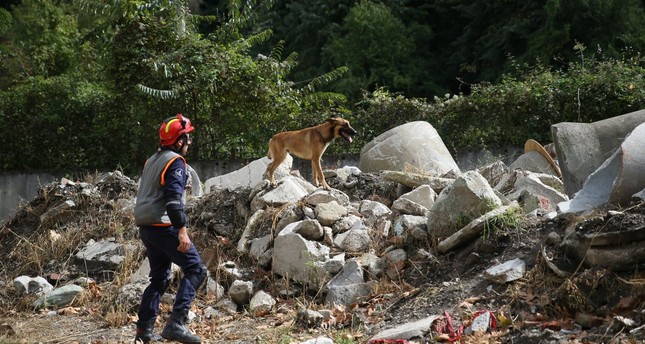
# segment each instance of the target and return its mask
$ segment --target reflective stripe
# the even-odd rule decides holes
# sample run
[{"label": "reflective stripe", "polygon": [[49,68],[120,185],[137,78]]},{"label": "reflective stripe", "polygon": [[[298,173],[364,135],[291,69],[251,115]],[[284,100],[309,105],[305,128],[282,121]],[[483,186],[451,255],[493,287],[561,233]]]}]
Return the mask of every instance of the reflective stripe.
[{"label": "reflective stripe", "polygon": [[167,163],[162,172],[160,178],[160,185],[165,185],[165,175],[167,170],[170,166],[177,158],[181,158],[183,160],[184,164],[185,167],[186,163],[185,159],[181,156],[175,156]]}]

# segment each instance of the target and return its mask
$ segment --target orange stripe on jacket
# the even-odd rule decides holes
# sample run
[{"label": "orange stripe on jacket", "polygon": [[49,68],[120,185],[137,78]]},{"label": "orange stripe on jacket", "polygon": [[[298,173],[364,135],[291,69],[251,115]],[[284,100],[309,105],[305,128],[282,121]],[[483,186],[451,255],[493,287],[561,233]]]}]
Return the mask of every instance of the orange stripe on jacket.
[{"label": "orange stripe on jacket", "polygon": [[184,158],[181,156],[177,156],[173,158],[166,164],[166,165],[163,170],[160,177],[160,185],[165,185],[165,175],[167,171],[167,170],[170,166],[177,158],[181,158],[183,160],[184,164],[184,166],[186,166],[186,162]]}]

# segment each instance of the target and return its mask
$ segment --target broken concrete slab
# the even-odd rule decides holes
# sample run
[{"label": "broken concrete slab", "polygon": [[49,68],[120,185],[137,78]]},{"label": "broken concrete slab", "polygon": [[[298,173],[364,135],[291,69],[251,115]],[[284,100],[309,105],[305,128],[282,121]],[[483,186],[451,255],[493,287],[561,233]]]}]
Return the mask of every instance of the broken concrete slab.
[{"label": "broken concrete slab", "polygon": [[393,181],[408,187],[415,188],[422,185],[429,185],[436,193],[440,193],[445,188],[454,182],[453,178],[436,177],[424,174],[413,173],[409,173],[398,171],[383,171],[383,179]]},{"label": "broken concrete slab", "polygon": [[203,185],[199,176],[196,170],[188,164],[186,166],[188,176],[188,180],[186,190],[186,194],[195,197],[200,197],[204,195],[203,189]]},{"label": "broken concrete slab", "polygon": [[558,203],[558,210],[563,213],[581,213],[592,210],[605,205],[620,206],[628,204],[633,195],[645,187],[645,154],[645,124],[641,124],[634,129],[608,159],[595,171],[588,177],[580,191],[569,201]]},{"label": "broken concrete slab", "polygon": [[548,173],[552,168],[548,163],[539,153],[531,151],[523,154],[510,165],[509,169],[513,170],[517,169],[540,173]]},{"label": "broken concrete slab", "polygon": [[581,189],[588,176],[598,169],[614,152],[617,147],[622,143],[626,136],[645,120],[645,109],[591,123],[580,123],[564,122],[551,125],[551,132],[557,152],[558,160],[567,194],[570,198]]},{"label": "broken concrete slab", "polygon": [[[213,191],[214,188],[231,190],[242,187],[254,187],[263,181],[266,168],[271,161],[268,157],[263,157],[252,162],[240,169],[226,174],[210,178],[204,183],[203,192],[207,194]],[[275,173],[276,180],[280,180],[289,174],[293,161],[293,159],[289,154],[285,159],[278,167]]]},{"label": "broken concrete slab", "polygon": [[136,245],[118,243],[115,238],[107,238],[97,242],[91,239],[85,245],[75,256],[75,262],[80,268],[89,273],[99,274],[105,271],[113,271],[118,269],[126,260],[128,254],[136,254],[137,250]]},{"label": "broken concrete slab", "polygon": [[398,339],[409,340],[415,338],[423,338],[426,333],[430,331],[432,324],[441,317],[437,315],[431,315],[431,316],[412,322],[403,324],[393,328],[385,330],[373,336],[370,341],[384,340],[389,339]]}]

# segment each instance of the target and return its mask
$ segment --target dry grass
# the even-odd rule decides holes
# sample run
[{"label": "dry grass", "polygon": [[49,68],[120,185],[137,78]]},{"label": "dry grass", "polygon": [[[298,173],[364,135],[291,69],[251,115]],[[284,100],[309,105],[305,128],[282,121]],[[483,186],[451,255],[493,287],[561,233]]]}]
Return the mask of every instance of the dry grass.
[{"label": "dry grass", "polygon": [[[4,225],[3,233],[9,233],[0,237],[6,260],[3,259],[3,271],[8,278],[14,278],[21,275],[42,276],[47,272],[57,271],[64,280],[77,276],[88,276],[87,272],[75,264],[75,255],[91,239],[97,240],[108,237],[116,238],[117,242],[125,242],[137,235],[131,210],[124,210],[114,200],[132,198],[136,189],[124,181],[113,180],[84,187],[79,183],[62,186],[57,182],[41,187],[38,197],[28,204],[23,206],[12,220]],[[85,293],[74,301],[74,305],[87,306],[102,308],[100,302],[108,302],[95,284],[88,287],[89,292]],[[136,251],[126,253],[126,260],[114,274],[113,284],[117,286],[122,285],[140,256]],[[26,295],[22,297],[15,297],[14,309],[32,311],[36,295]],[[47,221],[41,221],[45,213],[69,199],[76,205],[52,217]],[[98,179],[98,175],[88,175],[85,180],[93,184]],[[4,304],[9,298],[2,297]]]},{"label": "dry grass", "polygon": [[114,328],[124,326],[131,323],[133,319],[130,315],[127,308],[122,305],[118,304],[110,306],[105,315],[105,320],[110,327]]}]

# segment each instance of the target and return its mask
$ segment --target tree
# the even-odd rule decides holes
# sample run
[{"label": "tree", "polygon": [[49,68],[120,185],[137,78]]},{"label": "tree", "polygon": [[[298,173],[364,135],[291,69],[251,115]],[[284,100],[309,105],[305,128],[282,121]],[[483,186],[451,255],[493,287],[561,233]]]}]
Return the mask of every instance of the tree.
[{"label": "tree", "polygon": [[[0,87],[6,87],[17,81],[36,76],[52,76],[62,74],[73,64],[73,60],[78,52],[79,34],[76,18],[70,14],[67,5],[57,6],[50,1],[40,0],[26,0],[13,9],[11,16],[7,16],[7,12],[2,9],[5,32],[3,39],[5,43],[2,51],[3,71],[0,81]],[[10,28],[8,23],[12,19]]]},{"label": "tree", "polygon": [[[106,2],[82,0],[77,3],[62,2],[59,8],[49,2],[38,8],[38,0],[26,0],[14,9],[19,24],[8,29],[2,51],[19,51],[11,57],[17,67],[7,74],[0,96],[0,121],[14,129],[2,137],[8,153],[0,157],[0,164],[7,169],[49,168],[54,170],[91,168],[102,169],[120,167],[127,173],[137,173],[157,142],[157,126],[165,118],[180,112],[191,118],[199,130],[191,152],[193,161],[265,155],[267,141],[274,132],[320,121],[330,107],[343,108],[344,96],[318,91],[321,86],[336,79],[347,70],[342,68],[320,75],[297,89],[287,77],[297,63],[297,54],[282,55],[284,47],[279,44],[266,54],[251,56],[251,48],[271,37],[269,30],[245,38],[239,30],[248,20],[244,11],[249,7],[234,1],[228,21],[206,37],[196,32],[196,26],[203,18],[191,14],[186,1],[162,0],[151,2],[113,0]],[[37,67],[21,69],[19,63],[23,55],[28,57],[27,62]],[[35,68],[50,65],[39,61],[59,60],[67,64],[56,63],[54,68]],[[41,44],[40,32],[46,29],[52,34]],[[68,17],[64,31],[58,27]],[[38,27],[39,31],[35,32],[29,27]]]},{"label": "tree", "polygon": [[570,1],[548,0],[544,3],[535,1],[521,2],[507,0],[494,2],[483,1],[446,0],[440,4],[444,10],[455,11],[458,20],[455,24],[462,29],[460,35],[454,39],[448,52],[442,59],[449,70],[457,71],[459,77],[468,83],[487,82],[499,82],[504,74],[512,71],[512,63],[533,64],[539,61],[548,65],[562,65],[562,61],[570,61],[576,58],[572,49],[578,42],[594,49],[598,48],[605,52],[605,56],[619,57],[629,46],[637,52],[645,48],[645,28],[642,24],[644,5],[642,1],[630,0],[574,0]]},{"label": "tree", "polygon": [[379,86],[386,85],[395,90],[409,91],[412,84],[406,62],[413,48],[413,44],[404,25],[384,4],[363,0],[352,7],[341,27],[323,48],[324,61],[333,66],[347,66],[349,70],[349,76],[337,82],[337,90],[348,95],[353,99],[359,99],[362,90],[372,90]]},{"label": "tree", "polygon": [[329,40],[336,29],[341,25],[343,20],[356,0],[275,0],[272,6],[259,12],[257,24],[249,30],[258,30],[271,29],[274,33],[267,43],[257,48],[264,49],[276,45],[280,42],[284,42],[284,51],[288,54],[297,53],[299,62],[292,72],[291,78],[297,86],[308,83],[309,81],[333,68],[333,66],[322,62],[322,49]]}]

